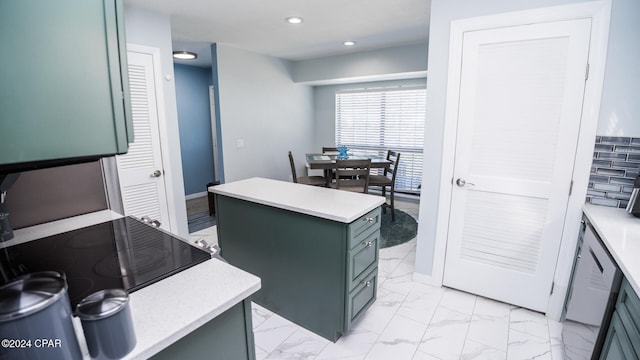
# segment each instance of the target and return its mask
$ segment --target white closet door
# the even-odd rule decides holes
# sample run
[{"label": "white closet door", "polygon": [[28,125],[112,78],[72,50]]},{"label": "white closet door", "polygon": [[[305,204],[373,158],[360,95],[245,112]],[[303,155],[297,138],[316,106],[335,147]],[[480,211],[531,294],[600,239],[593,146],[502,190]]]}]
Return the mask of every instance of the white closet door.
[{"label": "white closet door", "polygon": [[148,216],[161,222],[163,229],[170,230],[167,201],[165,189],[164,176],[159,130],[153,55],[151,54],[128,51],[128,70],[132,106],[134,133],[134,142],[130,144],[128,154],[116,156],[121,191],[125,215],[131,215],[137,217]]},{"label": "white closet door", "polygon": [[456,149],[444,279],[445,285],[543,312],[547,306],[565,218],[580,123],[590,36],[590,19],[581,19],[468,32],[464,35],[459,99]]}]

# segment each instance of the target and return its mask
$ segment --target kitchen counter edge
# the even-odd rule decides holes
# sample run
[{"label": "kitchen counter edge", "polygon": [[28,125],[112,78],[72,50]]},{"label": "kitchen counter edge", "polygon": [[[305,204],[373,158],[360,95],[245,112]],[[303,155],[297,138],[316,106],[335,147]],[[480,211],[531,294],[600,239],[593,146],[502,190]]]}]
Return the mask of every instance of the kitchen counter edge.
[{"label": "kitchen counter edge", "polygon": [[256,177],[210,187],[209,191],[213,193],[305,214],[326,219],[344,223],[351,223],[363,215],[383,204],[386,200],[380,196],[358,193],[276,180]]},{"label": "kitchen counter edge", "polygon": [[135,348],[123,359],[146,359],[156,354],[218,316],[260,289],[261,283],[259,278],[217,259],[211,259],[130,294],[130,303],[137,343]]}]

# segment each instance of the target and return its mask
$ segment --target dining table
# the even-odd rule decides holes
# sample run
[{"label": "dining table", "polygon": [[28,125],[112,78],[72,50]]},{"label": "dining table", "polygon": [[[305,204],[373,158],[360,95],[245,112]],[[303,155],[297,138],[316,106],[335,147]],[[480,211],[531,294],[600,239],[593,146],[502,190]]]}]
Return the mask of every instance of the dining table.
[{"label": "dining table", "polygon": [[[336,168],[336,161],[338,157],[338,152],[334,153],[309,153],[305,154],[306,162],[306,167],[313,170],[318,169],[324,170],[324,175],[327,180],[327,186],[331,180],[330,172]],[[356,155],[349,154],[348,159],[352,159],[356,160],[367,159],[371,159],[371,168],[375,168],[388,169],[390,165],[390,161],[383,157]]]}]

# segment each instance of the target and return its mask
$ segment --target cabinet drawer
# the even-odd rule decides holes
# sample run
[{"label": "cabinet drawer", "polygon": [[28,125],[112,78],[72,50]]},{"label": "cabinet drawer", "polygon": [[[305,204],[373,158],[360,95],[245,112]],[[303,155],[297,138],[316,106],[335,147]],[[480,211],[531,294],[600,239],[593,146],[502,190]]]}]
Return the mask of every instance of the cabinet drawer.
[{"label": "cabinet drawer", "polygon": [[347,263],[348,275],[348,290],[350,291],[368,275],[372,267],[377,267],[378,257],[380,231],[376,228],[371,228],[364,238],[353,247],[348,253]]},{"label": "cabinet drawer", "polygon": [[640,301],[628,282],[624,279],[621,287],[616,306],[616,311],[636,354],[640,354]]},{"label": "cabinet drawer", "polygon": [[345,332],[349,330],[351,324],[361,316],[371,304],[375,301],[377,288],[377,266],[361,281],[349,295],[347,299],[346,320]]},{"label": "cabinet drawer", "polygon": [[357,245],[360,240],[364,237],[368,235],[368,231],[373,228],[379,228],[381,220],[381,211],[379,206],[377,208],[364,215],[350,224],[349,223],[348,230],[348,237],[349,249],[350,249]]}]

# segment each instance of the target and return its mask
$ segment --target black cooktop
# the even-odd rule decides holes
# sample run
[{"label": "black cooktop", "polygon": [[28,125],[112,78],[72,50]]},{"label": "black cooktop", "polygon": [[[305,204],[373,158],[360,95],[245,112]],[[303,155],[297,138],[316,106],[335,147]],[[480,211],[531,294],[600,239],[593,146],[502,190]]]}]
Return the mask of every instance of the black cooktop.
[{"label": "black cooktop", "polygon": [[39,271],[54,270],[65,274],[72,308],[86,296],[96,291],[109,288],[120,288],[132,292],[211,258],[210,254],[186,243],[168,234],[130,217],[123,218],[63,233],[5,248],[0,250],[0,269],[3,283],[10,282],[12,278],[24,274]]}]

